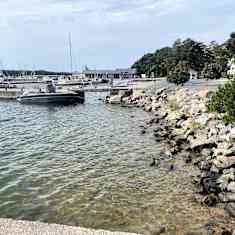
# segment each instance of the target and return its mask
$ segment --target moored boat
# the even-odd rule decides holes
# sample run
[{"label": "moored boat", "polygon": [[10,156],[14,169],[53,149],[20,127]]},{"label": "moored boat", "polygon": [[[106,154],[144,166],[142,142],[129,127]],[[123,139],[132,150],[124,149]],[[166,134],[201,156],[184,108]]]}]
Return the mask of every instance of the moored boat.
[{"label": "moored boat", "polygon": [[84,92],[77,93],[70,91],[72,92],[62,92],[50,93],[46,93],[26,92],[24,93],[16,99],[21,103],[36,104],[64,104],[62,105],[70,104],[74,104],[79,103],[83,104],[85,101],[85,97]]}]

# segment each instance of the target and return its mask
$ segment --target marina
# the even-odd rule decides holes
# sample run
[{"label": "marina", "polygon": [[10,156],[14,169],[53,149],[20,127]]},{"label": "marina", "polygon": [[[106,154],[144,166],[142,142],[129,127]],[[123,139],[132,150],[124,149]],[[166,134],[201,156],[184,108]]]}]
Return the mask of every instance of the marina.
[{"label": "marina", "polygon": [[[169,171],[169,165],[172,164],[172,159],[164,157],[163,153],[164,149],[161,143],[157,143],[150,131],[143,135],[139,127],[151,119],[150,114],[134,107],[130,109],[117,106],[106,105],[97,98],[105,99],[106,93],[87,93],[85,105],[68,106],[22,105],[16,102],[0,102],[0,123],[1,127],[0,138],[1,157],[0,162],[0,203],[1,217],[22,220],[37,221],[89,228],[116,231],[134,232],[144,234],[160,230],[164,224],[173,235],[179,225],[187,231],[206,224],[210,216],[207,209],[192,201],[191,196],[193,191],[191,183],[187,180],[194,170],[189,167],[184,169],[184,162],[175,163],[176,171]],[[148,165],[154,156],[161,161],[160,166],[152,168]]]}]

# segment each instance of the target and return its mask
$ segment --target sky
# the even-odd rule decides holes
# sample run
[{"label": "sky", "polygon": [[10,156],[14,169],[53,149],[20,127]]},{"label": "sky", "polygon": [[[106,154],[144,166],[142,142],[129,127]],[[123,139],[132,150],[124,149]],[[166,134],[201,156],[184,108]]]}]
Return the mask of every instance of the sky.
[{"label": "sky", "polygon": [[208,43],[212,41],[223,42],[228,38],[231,32],[235,30],[235,0],[229,0],[107,0],[0,0],[0,66],[5,69],[44,69],[54,71],[70,71],[69,42],[68,36],[71,32],[72,38],[73,70],[82,70],[86,64],[89,68],[96,69],[126,68],[131,66],[135,61],[146,53],[152,52],[164,46],[170,46],[178,38],[185,39],[190,38]]}]

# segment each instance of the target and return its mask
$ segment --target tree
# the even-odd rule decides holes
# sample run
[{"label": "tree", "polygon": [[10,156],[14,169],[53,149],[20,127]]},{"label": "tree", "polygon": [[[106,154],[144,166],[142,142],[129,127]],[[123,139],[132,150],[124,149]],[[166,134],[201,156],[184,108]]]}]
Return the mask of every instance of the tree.
[{"label": "tree", "polygon": [[162,76],[166,77],[173,74],[176,66],[183,61],[186,62],[189,68],[196,70],[198,73],[203,75],[207,79],[217,79],[223,76],[223,74],[226,74],[228,69],[228,62],[231,57],[231,54],[235,55],[235,33],[232,33],[229,40],[224,44],[220,45],[214,41],[207,46],[201,42],[195,41],[189,38],[185,40],[178,39],[173,43],[172,47],[165,47],[157,50],[153,53],[146,54],[136,62],[134,64],[132,67],[137,69],[138,74],[144,73],[148,75],[153,73],[157,76]]},{"label": "tree", "polygon": [[202,77],[207,80],[214,79],[220,79],[222,74],[222,68],[220,64],[214,63],[206,63],[204,68],[201,73]]},{"label": "tree", "polygon": [[228,70],[228,62],[230,57],[227,49],[224,45],[220,45],[214,41],[213,40],[206,48],[206,55],[207,61],[204,65],[204,67],[201,73],[202,77],[208,80],[209,79],[219,79],[225,75],[223,74],[226,74]]},{"label": "tree", "polygon": [[234,32],[232,33],[231,33],[230,37],[226,43],[226,46],[231,55],[231,56],[235,55],[235,32]]},{"label": "tree", "polygon": [[227,122],[235,122],[235,79],[232,79],[232,80],[225,84],[224,86],[220,86],[218,89],[211,98],[208,103],[208,107],[209,111],[214,112],[222,113],[223,115],[224,120]]},{"label": "tree", "polygon": [[184,85],[188,80],[189,82],[190,77],[190,73],[188,72],[189,66],[187,63],[188,62],[179,62],[176,67],[175,67],[173,71],[171,71],[167,78],[168,81],[177,85]]}]

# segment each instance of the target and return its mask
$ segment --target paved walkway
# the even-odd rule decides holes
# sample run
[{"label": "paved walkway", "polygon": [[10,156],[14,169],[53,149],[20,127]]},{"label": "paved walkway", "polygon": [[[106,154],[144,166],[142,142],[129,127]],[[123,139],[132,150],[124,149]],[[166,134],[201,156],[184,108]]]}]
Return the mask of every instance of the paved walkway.
[{"label": "paved walkway", "polygon": [[112,232],[100,230],[83,229],[85,228],[67,226],[54,224],[48,224],[36,222],[17,221],[10,219],[0,219],[0,235],[135,235],[135,234],[119,232]]}]

